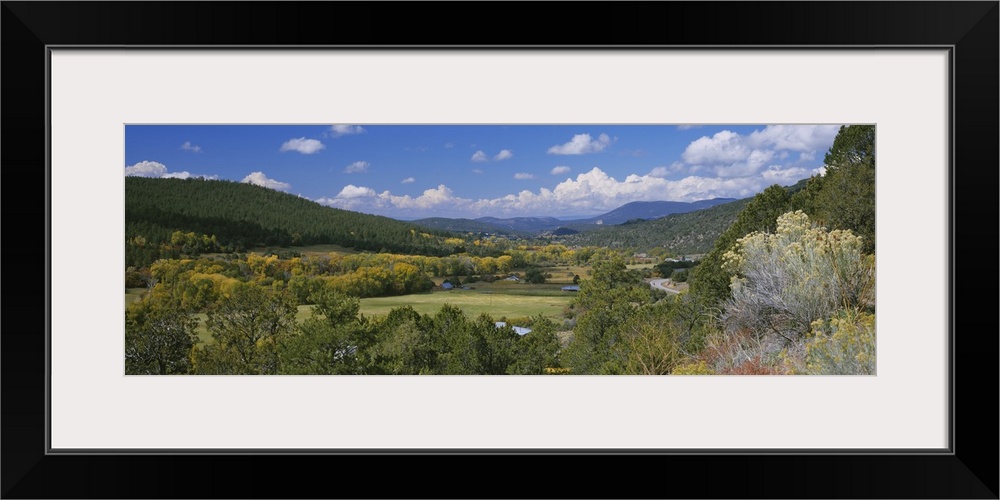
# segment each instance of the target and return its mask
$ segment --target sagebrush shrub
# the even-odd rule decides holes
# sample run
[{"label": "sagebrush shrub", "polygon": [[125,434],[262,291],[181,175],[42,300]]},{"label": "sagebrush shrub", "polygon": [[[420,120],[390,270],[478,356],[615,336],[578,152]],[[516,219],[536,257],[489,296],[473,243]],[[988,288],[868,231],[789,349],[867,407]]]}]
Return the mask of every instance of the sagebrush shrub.
[{"label": "sagebrush shrub", "polygon": [[731,283],[732,298],[725,305],[724,320],[731,329],[747,328],[762,335],[777,334],[792,343],[808,332],[813,321],[826,318],[839,309],[864,308],[874,305],[874,274],[873,259],[862,254],[862,239],[849,231],[836,230],[831,232],[811,224],[808,216],[800,210],[779,216],[775,233],[754,232],[740,239],[732,251],[725,254],[724,266],[732,274]]}]

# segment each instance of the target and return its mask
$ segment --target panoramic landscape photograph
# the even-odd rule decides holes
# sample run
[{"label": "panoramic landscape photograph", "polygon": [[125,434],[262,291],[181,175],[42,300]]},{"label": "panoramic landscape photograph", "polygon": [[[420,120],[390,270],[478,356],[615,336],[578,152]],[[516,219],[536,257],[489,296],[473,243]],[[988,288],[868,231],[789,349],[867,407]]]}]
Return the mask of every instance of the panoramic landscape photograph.
[{"label": "panoramic landscape photograph", "polygon": [[306,125],[124,125],[124,374],[136,375],[875,375],[876,127],[868,124],[448,125],[314,124]]}]

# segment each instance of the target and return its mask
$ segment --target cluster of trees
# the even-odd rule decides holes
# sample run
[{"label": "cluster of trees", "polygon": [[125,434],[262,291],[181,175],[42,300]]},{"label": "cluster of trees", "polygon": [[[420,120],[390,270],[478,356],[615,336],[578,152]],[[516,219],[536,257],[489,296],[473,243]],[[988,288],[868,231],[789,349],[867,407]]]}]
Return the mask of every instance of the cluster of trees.
[{"label": "cluster of trees", "polygon": [[[575,246],[571,248],[563,244],[546,242],[531,245],[527,244],[514,245],[508,240],[491,238],[489,239],[473,239],[466,246],[468,256],[476,263],[477,269],[481,260],[487,262],[490,255],[496,258],[510,257],[513,268],[522,268],[532,266],[544,267],[562,265],[588,265],[623,253],[622,249],[613,249],[590,246]],[[480,273],[491,272],[487,270],[479,270]],[[486,256],[486,259],[477,259],[481,256]]]},{"label": "cluster of trees", "polygon": [[678,296],[650,288],[639,271],[629,270],[622,259],[614,259],[595,265],[591,279],[582,280],[574,308],[578,315],[571,341],[561,355],[562,362],[575,374],[668,374],[687,356],[698,351],[707,332],[714,324],[709,317],[704,315],[688,295]]},{"label": "cluster of trees", "polygon": [[460,309],[446,305],[435,315],[420,315],[409,307],[396,308],[383,318],[366,318],[359,314],[359,299],[325,286],[309,297],[315,305],[310,317],[300,324],[296,323],[296,300],[290,293],[251,283],[238,283],[209,308],[205,327],[214,341],[200,345],[195,334],[199,323],[190,312],[168,295],[150,294],[126,308],[125,368],[127,374],[355,374],[543,374],[546,368],[559,368],[558,352],[559,344],[553,323],[542,317],[532,318],[530,334],[518,335],[509,327],[499,327],[487,314],[471,320]]},{"label": "cluster of trees", "polygon": [[541,284],[545,283],[547,278],[551,277],[551,274],[545,273],[540,269],[536,267],[529,267],[525,272],[524,280],[528,283],[535,284]]},{"label": "cluster of trees", "polygon": [[245,255],[229,255],[210,258],[188,259],[163,259],[155,261],[146,274],[135,271],[126,274],[127,281],[146,281],[152,295],[169,296],[182,308],[198,311],[205,309],[221,297],[228,294],[239,284],[250,283],[280,291],[286,290],[300,304],[310,304],[309,297],[315,292],[326,287],[357,297],[391,296],[425,292],[433,288],[434,284],[418,266],[407,261],[407,257],[382,254],[388,260],[383,264],[340,266],[328,265],[331,259],[323,257],[280,259],[275,255],[264,256],[252,253]]},{"label": "cluster of trees", "polygon": [[728,374],[873,374],[875,370],[874,290],[875,212],[874,127],[858,125],[842,127],[825,158],[826,172],[788,189],[774,185],[749,200],[697,267],[691,268],[691,293],[665,298],[654,297],[636,273],[628,271],[622,262],[611,261],[594,267],[593,279],[583,281],[575,307],[578,314],[572,340],[562,354],[563,363],[574,373],[601,374],[619,373]]},{"label": "cluster of trees", "polygon": [[690,269],[697,265],[700,261],[680,260],[669,260],[656,265],[654,268],[659,275],[665,278],[670,278],[674,281],[679,283],[686,282],[688,278]]},{"label": "cluster of trees", "polygon": [[[126,271],[126,287],[153,287],[160,283],[159,293],[168,293],[178,298],[186,308],[202,308],[238,282],[251,282],[281,290],[288,289],[300,304],[310,304],[308,297],[323,286],[330,286],[346,294],[361,298],[400,295],[430,291],[434,285],[428,276],[474,277],[478,280],[492,281],[495,274],[506,275],[518,265],[529,267],[525,277],[530,283],[544,283],[549,276],[531,262],[546,262],[556,256],[581,256],[589,260],[600,261],[617,253],[588,248],[569,250],[559,244],[532,248],[527,247],[511,250],[514,255],[502,255],[498,257],[477,257],[462,254],[443,257],[381,253],[307,255],[282,258],[274,254],[227,254],[193,258],[158,259],[147,268],[129,267]],[[183,246],[193,247],[204,242],[208,245],[214,244],[215,238],[177,231],[171,235],[171,241]],[[538,253],[541,257],[524,257]]]},{"label": "cluster of trees", "polygon": [[637,270],[628,270],[623,261],[614,260],[596,265],[591,279],[583,281],[573,309],[577,317],[572,339],[561,355],[562,363],[576,374],[773,374],[796,373],[821,374],[873,374],[875,370],[874,291],[874,256],[863,252],[863,239],[848,230],[829,230],[815,225],[803,211],[779,215],[774,232],[753,232],[738,240],[724,256],[724,268],[730,275],[730,293],[719,307],[710,306],[706,298],[694,293],[668,296],[650,289]]}]

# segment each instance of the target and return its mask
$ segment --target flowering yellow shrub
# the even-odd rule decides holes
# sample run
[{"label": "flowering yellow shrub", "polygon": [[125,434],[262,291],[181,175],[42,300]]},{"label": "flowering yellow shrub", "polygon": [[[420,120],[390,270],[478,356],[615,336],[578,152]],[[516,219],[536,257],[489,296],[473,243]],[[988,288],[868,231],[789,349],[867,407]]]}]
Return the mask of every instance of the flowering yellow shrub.
[{"label": "flowering yellow shrub", "polygon": [[754,232],[740,239],[731,251],[723,255],[723,268],[731,274],[732,299],[726,306],[726,314],[731,326],[777,332],[791,340],[806,333],[813,321],[828,317],[838,309],[874,306],[874,260],[862,253],[862,239],[849,231],[827,231],[824,227],[812,225],[807,215],[800,210],[779,216],[775,233]]},{"label": "flowering yellow shrub", "polygon": [[829,375],[854,374],[874,375],[876,367],[875,315],[869,313],[845,310],[828,320],[818,320],[813,323],[806,346],[806,373]]},{"label": "flowering yellow shrub", "polygon": [[711,375],[716,373],[707,365],[707,363],[703,360],[696,362],[690,362],[678,366],[672,370],[671,375]]},{"label": "flowering yellow shrub", "polygon": [[544,369],[544,373],[547,374],[559,375],[564,374],[568,374],[572,371],[571,368],[562,368],[546,367]]}]

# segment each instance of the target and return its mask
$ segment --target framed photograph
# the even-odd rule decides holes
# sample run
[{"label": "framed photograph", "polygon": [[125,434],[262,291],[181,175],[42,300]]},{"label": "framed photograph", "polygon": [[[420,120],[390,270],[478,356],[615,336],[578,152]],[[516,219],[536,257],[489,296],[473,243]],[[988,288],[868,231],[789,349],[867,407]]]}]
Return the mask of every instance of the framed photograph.
[{"label": "framed photograph", "polygon": [[[552,475],[545,459],[615,471],[640,461],[681,470],[700,486],[690,497],[997,497],[996,432],[970,421],[997,421],[996,399],[955,388],[958,380],[996,380],[995,338],[969,340],[956,332],[996,329],[959,316],[957,279],[957,264],[978,258],[978,245],[956,246],[956,219],[995,213],[997,147],[997,3],[727,4],[736,19],[769,27],[756,36],[714,25],[697,34],[680,29],[646,40],[620,34],[619,46],[598,45],[583,35],[571,45],[513,45],[474,38],[462,45],[437,44],[435,20],[407,41],[348,28],[327,39],[297,36],[321,25],[308,4],[116,4],[4,2],[3,7],[5,86],[4,160],[10,185],[44,187],[44,207],[8,229],[45,246],[10,256],[44,261],[45,274],[8,282],[42,282],[39,293],[8,299],[9,311],[35,312],[46,320],[36,333],[4,335],[4,496],[298,497],[312,482],[290,485],[267,474],[240,485],[217,478],[246,464],[285,471],[311,460],[350,473],[387,465],[400,476],[375,496],[443,496],[411,468],[418,455],[483,479],[477,455],[534,464],[528,478]],[[130,357],[129,316],[122,315],[122,263],[219,251],[253,254],[237,240],[199,234],[150,243],[153,232],[131,233],[124,207],[141,207],[145,214],[186,213],[217,203],[191,188],[197,177],[230,180],[231,186],[291,194],[332,207],[407,220],[448,217],[451,222],[499,214],[593,222],[623,203],[621,193],[675,191],[675,201],[752,197],[777,178],[793,183],[825,171],[824,156],[843,126],[870,127],[876,149],[874,287],[869,324],[874,353],[839,377],[813,367],[816,359],[782,350],[785,377],[771,367],[726,371],[700,360],[711,376],[636,376],[644,363],[615,365],[615,377],[579,361],[561,364],[516,359],[451,376],[413,376],[445,366],[402,361],[413,345],[390,338],[367,368],[333,374],[300,363],[280,376],[240,376],[249,373],[280,373],[274,364],[231,361],[221,319],[210,316],[198,340],[214,346],[169,359]],[[470,280],[489,267],[492,279],[534,279],[530,265],[505,270],[470,253],[471,272],[424,271],[438,299],[468,292],[500,302],[509,295],[478,294],[522,286]],[[293,274],[347,288],[357,285],[336,274],[269,273],[266,260],[309,259],[275,252],[231,264],[250,281],[319,304],[304,278],[290,291]],[[670,480],[624,486],[609,479],[581,488],[561,483],[530,495],[674,496]],[[527,302],[489,320],[516,343],[562,319],[538,310],[538,323],[501,322],[528,307]],[[652,4],[609,9],[638,23],[627,31],[664,33],[650,18]],[[275,246],[322,232],[289,220],[274,222]],[[547,277],[552,293],[531,295],[535,305],[579,291],[568,275]],[[335,4],[333,22],[376,16],[376,4]],[[394,265],[413,267],[404,238],[388,236],[373,251],[400,256]],[[701,17],[719,4],[666,4],[669,20]],[[258,221],[269,215],[242,197],[232,204]],[[657,158],[643,163],[641,153],[671,143],[676,151]],[[487,496],[524,496],[511,485],[498,484]],[[375,292],[364,292],[361,311],[376,316]],[[366,485],[353,484],[333,496],[368,496]],[[216,271],[198,270],[207,281],[227,279],[221,262]],[[540,373],[564,368],[595,376],[548,376]],[[348,338],[335,358],[364,350]],[[373,139],[387,137],[361,150],[347,144],[353,139]],[[447,244],[488,245],[489,229],[481,238]],[[152,373],[200,373],[213,376],[156,376]],[[397,15],[427,11],[403,4]],[[195,290],[176,300],[201,301]],[[446,244],[429,230],[422,240]],[[7,214],[28,214],[14,203]],[[720,484],[718,473],[740,480]]]}]

